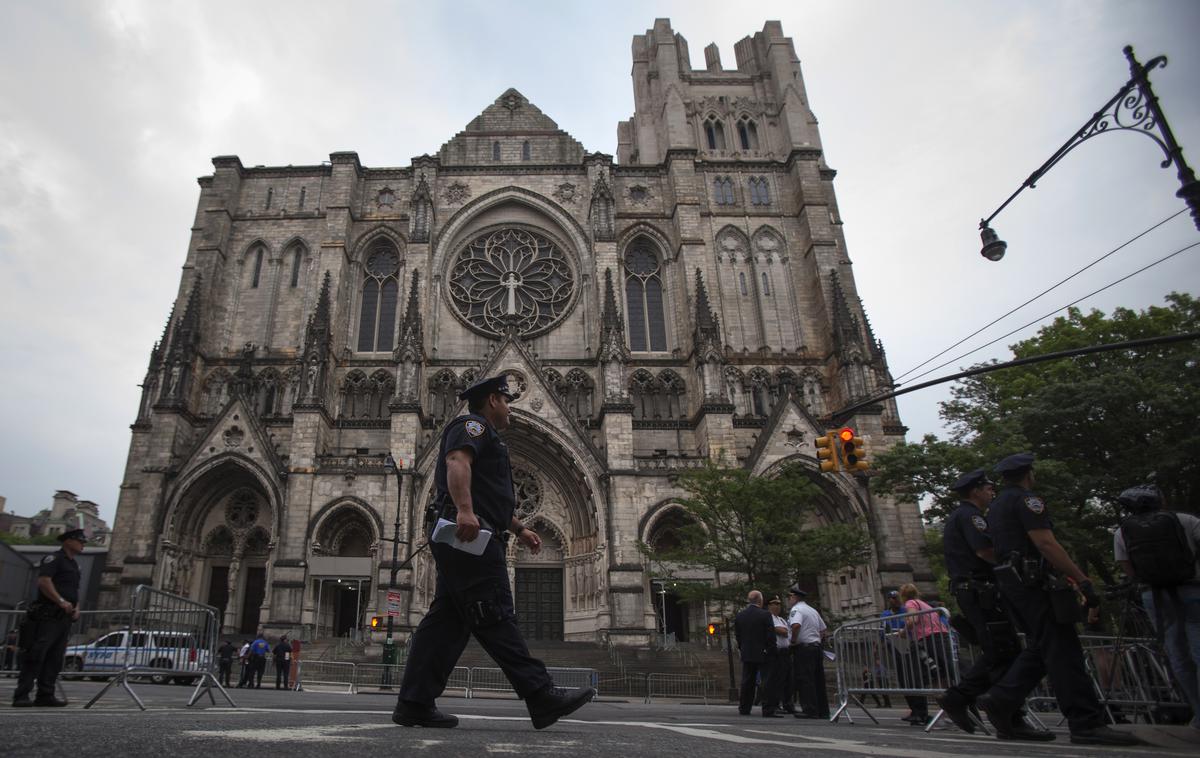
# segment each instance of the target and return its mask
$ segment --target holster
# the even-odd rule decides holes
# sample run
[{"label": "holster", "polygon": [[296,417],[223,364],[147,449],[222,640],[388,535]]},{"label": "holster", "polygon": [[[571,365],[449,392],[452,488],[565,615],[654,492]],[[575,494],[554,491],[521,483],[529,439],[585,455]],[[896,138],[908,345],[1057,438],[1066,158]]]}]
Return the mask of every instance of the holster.
[{"label": "holster", "polygon": [[1055,621],[1059,623],[1076,623],[1082,619],[1082,608],[1078,601],[1077,591],[1061,576],[1056,573],[1047,573],[1042,588],[1047,592]]}]

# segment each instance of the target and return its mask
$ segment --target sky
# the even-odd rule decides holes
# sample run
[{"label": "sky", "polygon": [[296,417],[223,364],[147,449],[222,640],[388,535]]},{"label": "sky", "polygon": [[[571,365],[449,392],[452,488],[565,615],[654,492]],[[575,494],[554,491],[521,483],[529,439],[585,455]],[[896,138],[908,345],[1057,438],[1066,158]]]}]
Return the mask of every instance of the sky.
[{"label": "sky", "polygon": [[[210,174],[215,155],[237,154],[245,165],[314,165],[340,150],[355,150],[366,167],[407,166],[413,157],[435,151],[508,87],[515,87],[591,151],[616,153],[616,123],[632,114],[630,41],[663,16],[688,40],[694,68],[704,68],[703,48],[715,41],[728,68],[734,66],[733,44],[777,18],[795,44],[836,190],[859,293],[897,379],[914,379],[905,372],[1087,263],[1183,209],[1174,170],[1160,169],[1161,151],[1148,137],[1128,132],[1101,135],[1081,145],[992,222],[1009,247],[1003,262],[991,263],[979,256],[978,221],[997,207],[1129,79],[1121,47],[1130,43],[1143,62],[1161,53],[1170,61],[1150,78],[1186,158],[1200,167],[1200,4],[1192,0],[907,2],[574,2],[257,2],[141,0],[2,0],[0,8],[0,422],[0,488],[9,511],[32,516],[61,488],[96,502],[112,524],[146,362],[175,298],[198,199],[197,177]],[[1008,353],[1006,346],[1035,332],[1040,318],[1200,238],[1186,212],[934,363],[952,361],[931,377]],[[1198,291],[1200,248],[1194,248],[1080,303],[1085,308],[1157,306],[1169,291]],[[898,400],[911,439],[944,432],[937,412],[949,384]],[[1035,323],[968,357],[959,355],[1029,322]]]}]

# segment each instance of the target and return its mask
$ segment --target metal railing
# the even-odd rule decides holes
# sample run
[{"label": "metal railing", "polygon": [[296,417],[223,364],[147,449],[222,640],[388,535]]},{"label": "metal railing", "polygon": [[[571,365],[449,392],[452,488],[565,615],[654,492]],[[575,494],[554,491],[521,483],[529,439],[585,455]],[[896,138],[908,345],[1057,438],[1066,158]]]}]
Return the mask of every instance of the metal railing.
[{"label": "metal railing", "polygon": [[112,647],[121,651],[113,654],[112,667],[116,675],[83,707],[90,708],[117,684],[126,691],[143,711],[145,705],[130,685],[130,681],[141,676],[163,681],[169,678],[184,679],[198,684],[187,704],[191,707],[206,692],[212,703],[216,702],[212,691],[215,686],[232,707],[237,705],[217,680],[215,672],[217,644],[220,636],[216,608],[143,585],[139,585],[134,591],[127,629],[108,635],[121,634],[119,645],[108,645],[109,640],[98,640],[90,645],[77,648],[68,647],[68,656],[74,651],[82,653],[86,670],[88,655],[99,655],[103,648]]},{"label": "metal railing", "polygon": [[707,706],[710,697],[718,692],[719,685],[716,678],[684,674],[650,673],[646,675],[644,703],[648,704],[652,702],[654,697],[663,697],[673,699],[702,699]]},{"label": "metal railing", "polygon": [[300,691],[307,686],[331,686],[346,689],[347,694],[354,694],[356,690],[357,663],[301,659],[297,664],[295,681],[292,686],[293,690]]},{"label": "metal railing", "polygon": [[[832,636],[840,704],[830,719],[835,723],[843,713],[853,723],[849,708],[851,704],[857,705],[873,722],[880,723],[863,702],[865,697],[885,695],[927,697],[940,695],[959,679],[959,663],[948,623],[949,612],[944,609],[936,608],[891,616],[884,619],[876,617],[846,623],[836,629]],[[941,716],[940,711],[926,728],[931,728]]]}]

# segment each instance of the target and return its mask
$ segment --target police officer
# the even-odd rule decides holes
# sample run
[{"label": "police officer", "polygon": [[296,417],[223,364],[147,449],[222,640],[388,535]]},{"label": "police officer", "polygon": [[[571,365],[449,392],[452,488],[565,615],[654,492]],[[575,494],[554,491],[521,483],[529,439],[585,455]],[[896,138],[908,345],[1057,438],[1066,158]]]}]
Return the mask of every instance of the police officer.
[{"label": "police officer", "polygon": [[[60,707],[68,705],[66,701],[55,696],[55,684],[62,667],[72,622],[79,617],[78,598],[81,574],[75,557],[81,553],[86,543],[86,534],[81,528],[63,532],[56,538],[63,544],[59,550],[43,558],[38,568],[37,598],[31,605],[22,630],[23,659],[13,702],[14,707]],[[31,701],[28,697],[37,683],[36,697]]]},{"label": "police officer", "polygon": [[1034,492],[1034,455],[1022,452],[1003,459],[994,468],[1003,478],[1003,488],[989,508],[987,523],[998,565],[994,569],[999,587],[1027,638],[1027,646],[1000,680],[975,701],[997,728],[998,736],[1003,739],[1021,705],[1044,674],[1048,675],[1061,711],[1066,716],[1073,744],[1128,746],[1142,744],[1135,736],[1109,728],[1086,670],[1082,648],[1074,625],[1080,615],[1074,588],[1084,595],[1089,607],[1096,607],[1100,600],[1090,580],[1056,540],[1047,504]]},{"label": "police officer", "polygon": [[[999,680],[1020,651],[1020,642],[1002,603],[993,572],[996,560],[985,514],[995,495],[995,485],[988,478],[984,469],[977,469],[960,476],[951,487],[962,499],[945,522],[943,532],[945,565],[950,578],[950,589],[981,650],[981,654],[959,680],[937,699],[937,703],[956,725],[968,733],[974,733],[975,727],[968,712],[978,696],[987,691],[993,681]],[[1013,712],[1013,721],[1002,730],[1006,739],[1042,741],[1054,740],[1054,735],[1046,730],[1033,729],[1024,722],[1023,714],[1018,710]]]},{"label": "police officer", "polygon": [[516,518],[514,492],[508,450],[499,433],[509,426],[509,403],[514,399],[504,374],[477,382],[459,394],[468,404],[468,413],[449,422],[443,432],[435,475],[436,503],[442,507],[442,517],[456,521],[456,537],[463,542],[473,542],[482,528],[493,532],[482,554],[477,556],[444,542],[429,543],[438,572],[434,599],[410,641],[408,657],[393,721],[402,726],[453,728],[459,719],[438,710],[435,704],[472,633],[503,671],[520,698],[524,699],[534,727],[541,730],[576,710],[593,697],[596,691],[586,687],[572,692],[554,686],[543,662],[531,656],[518,628],[507,571],[502,531],[508,529],[535,555],[542,545],[539,536]]}]

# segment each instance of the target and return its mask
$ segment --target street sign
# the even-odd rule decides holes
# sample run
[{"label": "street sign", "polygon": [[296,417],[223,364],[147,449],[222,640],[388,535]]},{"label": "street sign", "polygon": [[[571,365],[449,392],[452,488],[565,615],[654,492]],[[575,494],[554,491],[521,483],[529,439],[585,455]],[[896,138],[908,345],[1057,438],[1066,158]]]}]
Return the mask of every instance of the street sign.
[{"label": "street sign", "polygon": [[387,595],[386,607],[388,617],[400,617],[401,592],[392,590],[388,590]]}]

